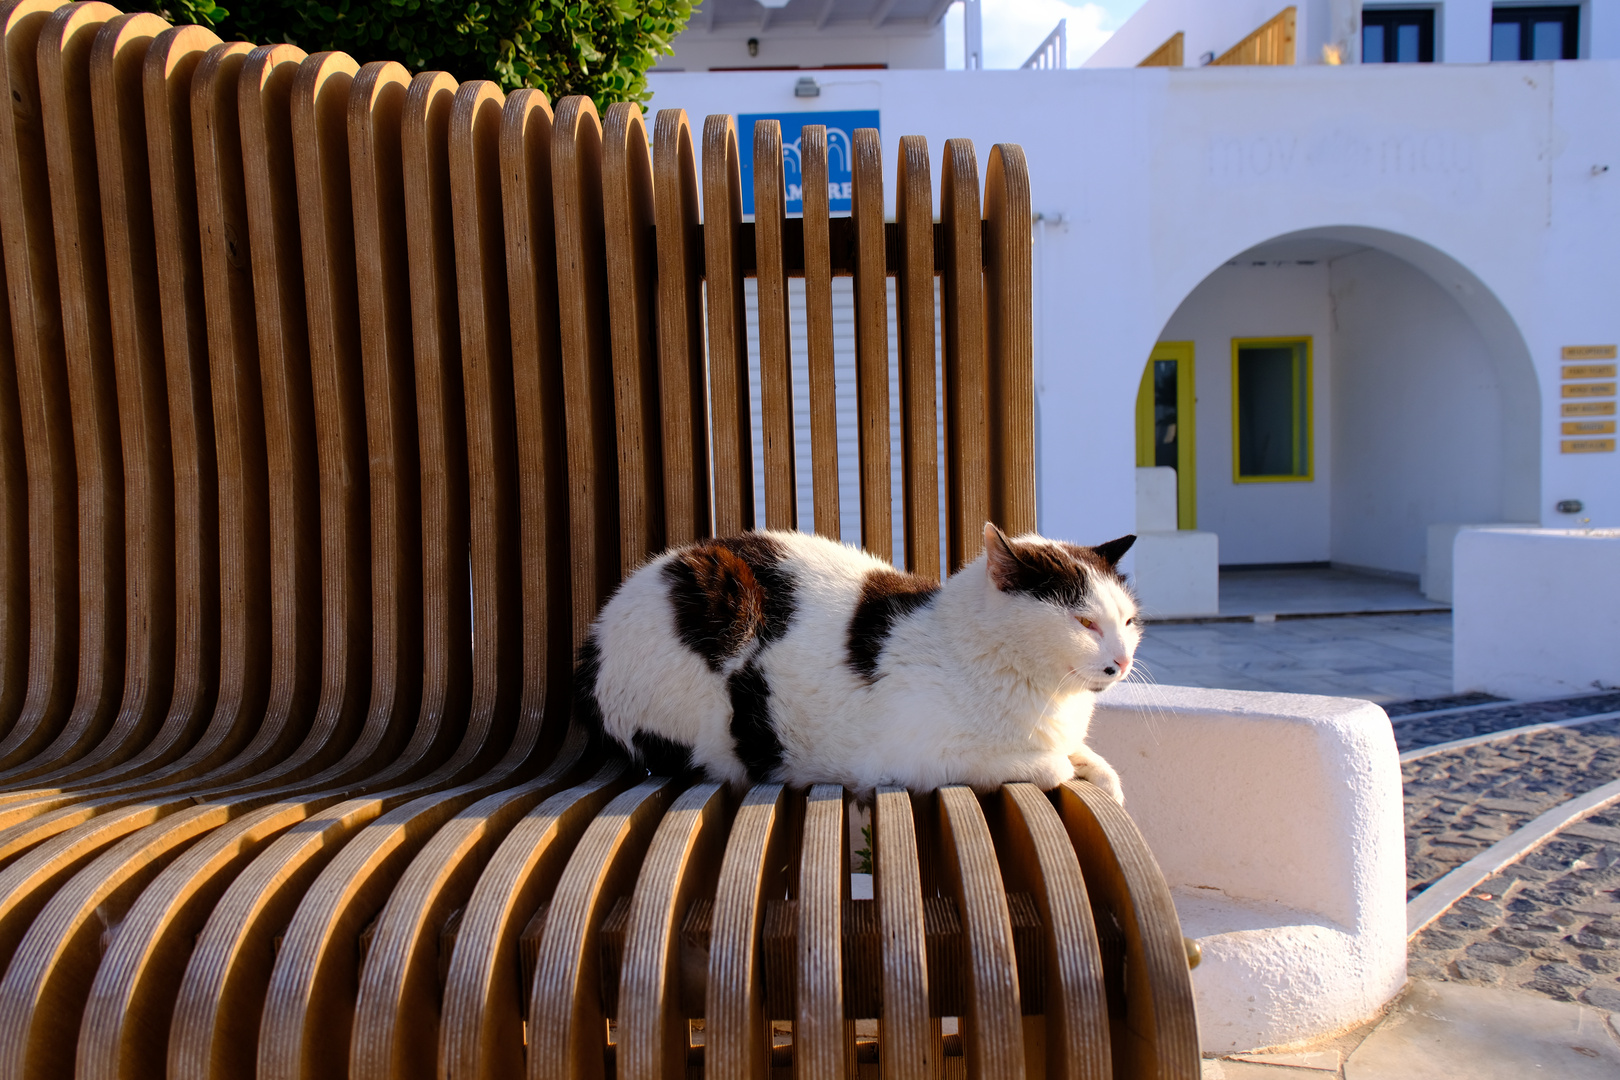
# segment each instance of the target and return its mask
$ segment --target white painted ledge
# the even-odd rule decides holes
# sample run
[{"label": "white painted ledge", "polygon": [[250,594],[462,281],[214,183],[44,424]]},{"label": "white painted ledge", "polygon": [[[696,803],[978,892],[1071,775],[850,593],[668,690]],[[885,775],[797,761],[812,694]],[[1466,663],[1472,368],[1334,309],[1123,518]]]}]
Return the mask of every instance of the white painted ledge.
[{"label": "white painted ledge", "polygon": [[1185,933],[1199,941],[1204,959],[1193,975],[1202,1050],[1229,1053],[1291,1044],[1336,1032],[1373,1015],[1405,982],[1406,941],[1404,836],[1398,756],[1388,719],[1375,704],[1343,698],[1146,686],[1119,686],[1101,697],[1090,743],[1121,772],[1127,805],[1172,888]]}]

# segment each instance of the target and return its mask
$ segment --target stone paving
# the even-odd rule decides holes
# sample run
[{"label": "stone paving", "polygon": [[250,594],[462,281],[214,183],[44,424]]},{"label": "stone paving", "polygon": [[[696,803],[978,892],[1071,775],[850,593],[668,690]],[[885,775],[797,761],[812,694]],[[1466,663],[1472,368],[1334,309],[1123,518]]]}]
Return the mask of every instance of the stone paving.
[{"label": "stone paving", "polygon": [[1137,652],[1139,679],[1168,685],[1350,696],[1382,703],[1447,697],[1452,689],[1452,641],[1450,612],[1428,614],[1281,619],[1271,622],[1150,623]]},{"label": "stone paving", "polygon": [[1518,988],[1563,1001],[1578,1000],[1605,1010],[1620,1011],[1620,809],[1611,808],[1569,827],[1534,852],[1486,882],[1419,934],[1409,946],[1409,973],[1416,978]]},{"label": "stone paving", "polygon": [[1620,723],[1619,719],[1517,736],[1415,759],[1403,765],[1409,899],[1447,872],[1500,841],[1546,810],[1620,777]]},{"label": "stone paving", "polygon": [[1429,717],[1417,717],[1407,720],[1400,717],[1416,710],[1403,710],[1408,703],[1386,705],[1386,711],[1396,721],[1394,726],[1398,747],[1402,752],[1491,732],[1612,712],[1620,712],[1620,693],[1605,692],[1577,697],[1535,702],[1514,702]]}]

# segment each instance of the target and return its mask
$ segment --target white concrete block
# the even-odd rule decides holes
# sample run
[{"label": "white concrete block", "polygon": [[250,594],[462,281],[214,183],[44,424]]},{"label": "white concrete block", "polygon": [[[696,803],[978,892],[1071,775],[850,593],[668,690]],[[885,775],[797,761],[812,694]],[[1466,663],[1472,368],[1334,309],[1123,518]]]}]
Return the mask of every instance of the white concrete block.
[{"label": "white concrete block", "polygon": [[1465,529],[1458,534],[1454,550],[1454,686],[1458,692],[1481,691],[1512,698],[1551,697],[1620,686],[1620,529],[1567,530],[1523,528]]},{"label": "white concrete block", "polygon": [[1534,528],[1532,523],[1465,524],[1459,523],[1440,523],[1428,525],[1425,559],[1420,576],[1420,588],[1425,597],[1438,603],[1451,603],[1453,598],[1453,553],[1456,537],[1463,529]]},{"label": "white concrete block", "polygon": [[1137,467],[1136,472],[1136,529],[1138,533],[1153,532],[1172,532],[1178,528],[1177,495],[1177,472],[1172,467]]},{"label": "white concrete block", "polygon": [[1204,960],[1193,973],[1201,1047],[1206,1052],[1232,1053],[1282,1045],[1325,1035],[1372,1016],[1406,981],[1405,848],[1398,756],[1388,719],[1377,705],[1343,698],[1123,685],[1101,696],[1089,741],[1121,774],[1127,805],[1170,885],[1185,934],[1199,939]]},{"label": "white concrete block", "polygon": [[1132,583],[1144,613],[1150,617],[1167,618],[1215,615],[1219,613],[1219,543],[1216,533],[1190,530],[1139,533],[1132,552],[1135,559]]}]

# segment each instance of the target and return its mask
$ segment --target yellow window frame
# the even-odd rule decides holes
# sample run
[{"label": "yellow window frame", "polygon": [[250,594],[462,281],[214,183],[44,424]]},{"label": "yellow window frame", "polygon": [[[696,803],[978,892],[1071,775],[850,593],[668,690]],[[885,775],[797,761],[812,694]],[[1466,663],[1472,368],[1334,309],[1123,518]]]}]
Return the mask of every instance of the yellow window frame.
[{"label": "yellow window frame", "polygon": [[[1310,482],[1314,480],[1315,448],[1313,361],[1313,338],[1308,335],[1279,337],[1233,338],[1231,349],[1232,471],[1234,483]],[[1281,475],[1243,475],[1241,471],[1238,385],[1240,350],[1249,347],[1276,347],[1295,346],[1296,377],[1303,380],[1303,394],[1292,395],[1293,408],[1295,472]],[[1306,466],[1302,472],[1298,468],[1301,423],[1303,425]]]},{"label": "yellow window frame", "polygon": [[1152,467],[1155,463],[1152,372],[1155,362],[1169,361],[1177,363],[1177,523],[1180,530],[1192,530],[1197,528],[1196,469],[1196,422],[1195,352],[1193,341],[1157,342],[1144,368],[1136,405],[1136,459],[1138,467]]}]

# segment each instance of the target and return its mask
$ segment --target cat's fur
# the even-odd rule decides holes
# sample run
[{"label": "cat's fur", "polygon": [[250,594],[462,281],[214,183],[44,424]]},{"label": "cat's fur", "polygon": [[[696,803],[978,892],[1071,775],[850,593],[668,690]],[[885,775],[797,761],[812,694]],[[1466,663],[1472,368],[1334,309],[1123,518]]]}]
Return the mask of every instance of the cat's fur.
[{"label": "cat's fur", "polygon": [[1030,535],[1011,538],[987,524],[984,554],[937,587],[849,546],[799,532],[757,532],[668,551],[630,576],[601,612],[581,650],[576,672],[575,716],[613,738],[658,774],[700,769],[717,782],[839,783],[864,797],[883,784],[923,791],[954,783],[989,791],[1004,782],[1029,781],[1046,790],[1078,775],[1123,801],[1117,772],[1084,744],[1096,692],[1126,676],[1140,635],[1136,604],[1114,566],[1135,539],[1132,535],[1089,549]]}]

